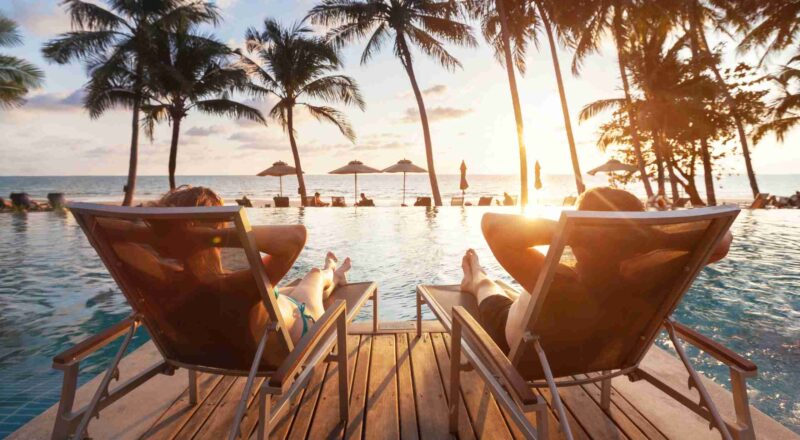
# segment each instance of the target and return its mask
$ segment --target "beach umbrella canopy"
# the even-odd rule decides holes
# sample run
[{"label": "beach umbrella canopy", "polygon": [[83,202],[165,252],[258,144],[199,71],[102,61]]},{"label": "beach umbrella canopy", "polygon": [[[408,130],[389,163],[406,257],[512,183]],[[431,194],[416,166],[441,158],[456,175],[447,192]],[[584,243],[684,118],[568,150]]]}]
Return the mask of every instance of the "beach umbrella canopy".
[{"label": "beach umbrella canopy", "polygon": [[358,174],[380,173],[381,171],[363,164],[361,161],[353,160],[344,166],[329,172],[329,174],[354,174],[355,192],[355,196],[356,202],[358,199],[358,187],[357,178]]},{"label": "beach umbrella canopy", "polygon": [[599,172],[607,173],[622,172],[632,172],[638,169],[635,165],[631,165],[625,164],[615,159],[611,159],[604,164],[597,167],[589,171],[586,173],[592,176]]},{"label": "beach umbrella canopy", "polygon": [[541,168],[539,163],[538,160],[535,163],[535,181],[534,186],[536,190],[540,190],[543,187],[541,179]]},{"label": "beach umbrella canopy", "polygon": [[403,173],[403,199],[402,204],[405,205],[406,181],[406,173],[424,173],[428,171],[414,164],[410,160],[402,159],[395,164],[384,169],[382,172],[389,173]]},{"label": "beach umbrella canopy", "polygon": [[282,177],[286,175],[291,175],[296,174],[296,168],[293,167],[282,161],[277,161],[270,167],[257,174],[257,176],[275,176],[279,177],[280,183],[280,193],[282,197]]}]

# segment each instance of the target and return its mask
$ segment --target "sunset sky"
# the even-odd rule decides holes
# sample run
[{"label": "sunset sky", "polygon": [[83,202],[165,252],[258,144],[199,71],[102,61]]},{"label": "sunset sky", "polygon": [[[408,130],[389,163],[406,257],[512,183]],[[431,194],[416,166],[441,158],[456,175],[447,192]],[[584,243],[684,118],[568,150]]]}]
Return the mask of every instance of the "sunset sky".
[{"label": "sunset sky", "polygon": [[[127,173],[130,126],[129,111],[113,111],[93,121],[81,107],[81,87],[86,81],[85,71],[77,64],[62,66],[47,64],[40,55],[41,43],[70,28],[68,19],[56,0],[1,0],[0,11],[19,23],[26,43],[21,47],[3,51],[28,59],[44,69],[47,77],[45,87],[32,93],[25,108],[0,111],[0,175],[122,175]],[[476,49],[451,48],[464,67],[450,73],[419,54],[415,60],[418,79],[423,88],[430,117],[437,172],[455,175],[463,158],[474,174],[515,174],[519,167],[514,121],[505,73],[477,33],[482,45]],[[354,146],[336,130],[304,115],[298,124],[298,142],[303,165],[309,174],[325,173],[355,158],[380,169],[404,157],[424,166],[424,146],[415,103],[407,77],[388,44],[368,65],[358,65],[363,41],[345,49],[345,73],[357,79],[368,107],[364,113],[354,108],[345,109],[359,137]],[[178,175],[254,174],[277,160],[291,161],[288,139],[276,122],[267,127],[193,113],[184,122],[178,158]],[[549,53],[545,40],[541,51],[530,51],[528,74],[519,80],[530,163],[539,158],[544,174],[570,174],[571,169],[559,101]],[[607,47],[602,54],[588,59],[579,78],[569,74],[571,54],[562,50],[560,56],[583,171],[604,162],[606,158],[595,146],[599,119],[578,125],[577,114],[581,107],[595,99],[621,96],[615,53]],[[264,17],[275,17],[287,25],[303,17],[315,0],[219,0],[226,20],[213,32],[231,46],[242,46],[245,29],[252,26],[260,27]],[[782,146],[769,137],[756,147],[753,154],[756,172],[766,174],[795,174],[800,167],[800,149],[795,147],[799,136],[792,134]],[[140,146],[140,175],[164,175],[167,171],[169,128],[165,123],[160,129],[153,144],[144,139]],[[739,156],[727,161],[726,173],[741,173],[745,169]],[[256,103],[266,111],[268,102]]]}]

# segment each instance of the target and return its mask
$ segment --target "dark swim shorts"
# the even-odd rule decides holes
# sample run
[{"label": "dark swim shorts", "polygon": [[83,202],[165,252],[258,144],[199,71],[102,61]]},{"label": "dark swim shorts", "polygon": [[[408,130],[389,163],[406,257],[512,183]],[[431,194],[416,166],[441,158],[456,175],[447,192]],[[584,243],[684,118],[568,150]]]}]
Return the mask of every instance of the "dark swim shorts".
[{"label": "dark swim shorts", "polygon": [[508,354],[510,350],[505,333],[506,324],[510,308],[514,301],[505,295],[492,295],[482,301],[479,306],[480,320],[483,327],[490,336],[504,353]]}]

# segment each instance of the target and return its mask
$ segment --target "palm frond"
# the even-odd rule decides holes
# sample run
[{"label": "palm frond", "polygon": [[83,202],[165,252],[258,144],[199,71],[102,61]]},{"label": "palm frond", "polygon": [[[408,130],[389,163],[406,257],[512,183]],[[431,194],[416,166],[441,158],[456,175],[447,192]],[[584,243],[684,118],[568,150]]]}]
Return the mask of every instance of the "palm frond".
[{"label": "palm frond", "polygon": [[38,68],[32,64],[20,58],[4,55],[0,55],[0,82],[7,83],[12,83],[27,90],[39,87],[43,84],[44,73]]},{"label": "palm frond", "polygon": [[6,17],[0,13],[0,47],[13,47],[22,44],[22,39],[17,24],[12,20]]},{"label": "palm frond", "polygon": [[44,57],[59,64],[65,64],[77,59],[101,55],[106,52],[109,48],[118,43],[118,33],[110,30],[101,30],[97,31],[85,31],[69,32],[61,35],[55,39],[51,40],[44,44],[42,51]]},{"label": "palm frond", "polygon": [[74,29],[83,30],[94,30],[98,31],[105,30],[115,30],[126,25],[125,19],[106,9],[99,5],[79,0],[64,0],[63,4],[66,8]]},{"label": "palm frond", "polygon": [[356,136],[354,131],[345,115],[341,112],[331,107],[323,106],[316,106],[305,103],[298,103],[306,108],[313,117],[320,121],[327,121],[335,125],[345,137],[347,137],[351,142],[355,142]]},{"label": "palm frond", "polygon": [[625,107],[625,99],[621,98],[614,98],[610,99],[603,99],[595,101],[584,106],[579,113],[579,121],[585,121],[594,117],[606,111],[619,109]]},{"label": "palm frond", "polygon": [[305,94],[311,97],[328,102],[340,102],[346,105],[355,105],[363,111],[365,107],[365,103],[356,82],[353,78],[343,75],[331,75],[316,79],[303,87],[297,95]]},{"label": "palm frond", "polygon": [[267,123],[260,111],[247,105],[225,98],[211,99],[196,102],[194,105],[199,111],[210,114],[238,119],[244,119],[263,124]]}]

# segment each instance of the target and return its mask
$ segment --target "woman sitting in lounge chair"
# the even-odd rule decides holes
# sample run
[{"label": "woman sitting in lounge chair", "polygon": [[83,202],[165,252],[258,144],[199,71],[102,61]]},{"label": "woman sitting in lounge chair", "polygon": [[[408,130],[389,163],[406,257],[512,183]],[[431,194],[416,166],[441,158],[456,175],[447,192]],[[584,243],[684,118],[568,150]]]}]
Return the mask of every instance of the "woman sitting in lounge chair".
[{"label": "woman sitting in lounge chair", "polygon": [[[484,236],[492,252],[504,269],[528,291],[516,298],[500,287],[486,275],[474,250],[468,250],[462,259],[463,279],[460,290],[475,294],[479,305],[480,319],[484,328],[503,351],[508,353],[511,345],[522,337],[524,316],[531,298],[528,292],[533,291],[546,257],[533,246],[550,245],[558,223],[552,220],[528,218],[524,216],[490,213],[483,216],[482,228]],[[591,321],[592,305],[597,296],[611,294],[620,277],[635,274],[637,265],[664,265],[666,274],[672,261],[682,261],[673,255],[663,254],[655,255],[649,252],[665,244],[632,238],[626,249],[614,248],[604,252],[586,252],[584,248],[604,249],[602,236],[587,234],[569,245],[575,258],[575,266],[559,265],[550,290],[560,293],[554,300],[559,302],[564,313],[587,313],[586,319]],[[629,192],[611,188],[596,188],[583,193],[577,204],[579,211],[645,211],[641,201]],[[729,232],[709,258],[709,263],[725,258],[733,237]],[[691,234],[685,236],[685,243],[681,243],[681,233],[666,234],[663,239],[678,249],[692,247]],[[642,279],[642,286],[661,282],[654,279]],[[626,271],[621,270],[621,262],[627,262]]]},{"label": "woman sitting in lounge chair", "polygon": [[[238,242],[237,230],[214,224],[190,224],[164,220],[147,225],[160,236],[158,244],[152,248],[133,243],[121,242],[114,245],[121,258],[144,277],[155,283],[161,278],[179,276],[187,294],[176,292],[164,301],[183,310],[210,307],[234,310],[246,310],[263,315],[255,319],[231,315],[231,321],[223,323],[187,322],[177,323],[186,331],[186,326],[195,326],[194,331],[212,338],[234,339],[230,343],[237,344],[234,335],[249,334],[249,329],[236,329],[236,325],[250,325],[267,321],[266,309],[258,306],[262,300],[250,270],[226,270],[221,247]],[[347,283],[346,274],[352,266],[348,257],[340,264],[333,252],[328,252],[322,268],[313,268],[305,276],[287,295],[277,294],[279,310],[293,340],[297,342],[325,311],[323,302],[338,285]],[[301,225],[252,226],[257,250],[267,255],[262,258],[267,277],[276,286],[293,265],[305,245],[306,229]],[[200,207],[223,206],[222,199],[208,188],[183,186],[165,194],[153,207]],[[186,234],[173,234],[176,228],[196,228],[196,243],[186,243]],[[137,231],[118,231],[120,237],[130,236]],[[180,242],[172,242],[170,237],[182,237]],[[235,307],[240,302],[248,303],[243,307]],[[130,230],[130,224],[122,225]]]}]

